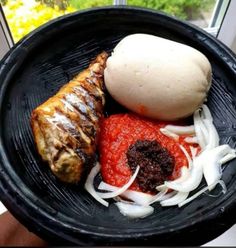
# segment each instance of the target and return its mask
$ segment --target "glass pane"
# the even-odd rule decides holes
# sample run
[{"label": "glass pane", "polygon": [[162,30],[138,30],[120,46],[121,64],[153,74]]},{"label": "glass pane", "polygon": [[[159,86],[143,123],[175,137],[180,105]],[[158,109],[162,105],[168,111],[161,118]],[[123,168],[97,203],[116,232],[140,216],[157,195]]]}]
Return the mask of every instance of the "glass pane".
[{"label": "glass pane", "polygon": [[131,5],[140,6],[150,8],[161,11],[174,16],[183,20],[186,20],[202,28],[208,27],[209,24],[213,13],[214,7],[217,1],[218,0],[127,0],[128,4]]},{"label": "glass pane", "polygon": [[108,5],[112,5],[113,1],[111,0],[0,0],[0,4],[1,2],[11,31],[15,42],[16,42],[31,31],[50,20],[68,13],[74,12],[74,11],[87,8]]},{"label": "glass pane", "polygon": [[[115,1],[111,0],[0,0],[3,5],[3,8],[11,31],[15,42],[17,41],[34,29],[52,19],[65,14],[73,12],[77,10],[106,5],[110,5]],[[212,22],[212,13],[217,0],[127,0],[128,5],[140,6],[143,7],[150,8],[164,12],[195,24],[203,28],[208,27],[210,22]]]}]

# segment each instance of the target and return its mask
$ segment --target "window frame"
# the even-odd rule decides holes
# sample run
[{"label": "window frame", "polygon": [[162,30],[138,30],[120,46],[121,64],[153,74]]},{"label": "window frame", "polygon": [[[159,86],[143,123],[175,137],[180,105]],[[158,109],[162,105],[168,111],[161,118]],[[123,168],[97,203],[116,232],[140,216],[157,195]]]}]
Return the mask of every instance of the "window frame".
[{"label": "window frame", "polygon": [[0,45],[0,59],[4,56],[7,51],[14,45],[13,37],[12,36],[5,17],[1,4],[0,5]]},{"label": "window frame", "polygon": [[217,38],[230,48],[236,53],[236,22],[232,20],[234,20],[236,16],[236,1],[234,0],[230,0],[229,3],[228,7],[225,14],[222,22],[217,35]]}]

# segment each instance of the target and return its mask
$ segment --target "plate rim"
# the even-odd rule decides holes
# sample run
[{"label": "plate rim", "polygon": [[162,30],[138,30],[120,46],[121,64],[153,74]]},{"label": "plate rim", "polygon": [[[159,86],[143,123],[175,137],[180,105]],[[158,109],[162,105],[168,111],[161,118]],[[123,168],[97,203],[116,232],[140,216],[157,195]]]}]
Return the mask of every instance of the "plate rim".
[{"label": "plate rim", "polygon": [[[79,11],[57,18],[43,25],[32,32],[17,43],[14,46],[3,58],[0,65],[0,81],[2,81],[0,88],[0,113],[2,112],[4,97],[4,95],[10,79],[8,75],[14,74],[14,73],[23,62],[27,55],[26,47],[30,46],[31,40],[34,40],[36,35],[43,33],[52,26],[56,24],[57,25],[67,19],[68,20],[77,16],[81,16],[96,12],[111,11],[115,10],[120,11],[124,10],[140,12],[147,14],[158,15],[167,19],[170,21],[177,21],[179,26],[180,24],[190,29],[197,31],[203,36],[208,38],[216,46],[222,49],[222,50],[230,58],[232,63],[236,63],[235,55],[222,43],[218,40],[217,40],[209,34],[193,25],[180,20],[160,12],[154,10],[130,6],[107,6],[109,7],[92,8],[87,10]],[[0,128],[1,132],[0,139],[0,162],[1,166],[0,173],[1,178],[0,185],[0,192],[4,195],[1,199],[13,215],[29,228],[39,235],[41,236],[41,229],[44,229],[53,233],[53,229],[49,230],[46,226],[41,224],[40,228],[32,226],[32,223],[38,223],[33,216],[29,215],[22,208],[16,212],[16,209],[20,201],[22,205],[30,206],[31,210],[36,213],[38,211],[38,207],[27,199],[21,199],[18,188],[11,182],[11,178],[3,168],[7,166],[10,167],[10,163],[4,150],[4,144],[1,125],[3,124],[0,121]],[[94,235],[95,240],[98,236],[105,237],[109,240],[114,238],[123,240],[126,239],[137,239],[147,237],[155,236],[155,233],[150,233],[149,230],[145,233],[135,235],[133,234],[121,234],[113,235],[105,233],[96,233],[86,230],[80,230],[81,234],[85,235]],[[231,208],[236,209],[236,203],[231,200],[226,207],[229,209]],[[220,217],[218,212],[212,213],[211,218],[203,220],[205,222],[216,217]],[[21,63],[17,62],[18,55],[22,56]],[[164,234],[168,231],[166,230],[157,234],[159,235]],[[226,63],[228,67],[232,69],[226,60],[222,59]],[[61,223],[55,220],[55,224],[61,225]],[[172,232],[177,232],[180,230],[176,229]],[[60,239],[60,235],[54,232],[55,233]],[[17,199],[12,199],[14,195]],[[197,224],[199,222],[192,224],[192,226]],[[66,231],[67,226],[63,226]],[[220,215],[224,216],[223,211]],[[5,162],[5,166],[1,165]],[[7,195],[12,196],[11,199]],[[24,214],[24,218],[20,216]],[[78,239],[74,242],[78,243]],[[82,239],[80,244],[83,244]],[[181,226],[182,231],[183,226]]]}]

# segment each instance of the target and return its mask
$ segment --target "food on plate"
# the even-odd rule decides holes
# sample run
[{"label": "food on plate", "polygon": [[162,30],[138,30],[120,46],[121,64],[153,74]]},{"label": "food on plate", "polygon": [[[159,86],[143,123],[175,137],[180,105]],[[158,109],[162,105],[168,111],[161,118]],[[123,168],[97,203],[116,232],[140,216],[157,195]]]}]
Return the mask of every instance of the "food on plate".
[{"label": "food on plate", "polygon": [[145,34],[134,34],[126,37],[120,41],[107,61],[107,65],[104,74],[105,84],[107,89],[114,99],[116,99],[120,104],[141,115],[161,120],[174,120],[189,116],[202,105],[207,96],[208,91],[211,85],[211,66],[207,58],[199,51],[189,46],[166,39],[151,35]]},{"label": "food on plate", "polygon": [[[142,34],[136,34],[125,37],[116,47],[109,59],[107,53],[103,52],[82,72],[59,90],[59,92],[37,108],[32,112],[31,123],[36,144],[40,155],[49,165],[54,174],[62,181],[76,184],[81,178],[84,171],[90,168],[84,187],[98,202],[107,207],[110,203],[109,199],[116,200],[115,204],[122,214],[130,218],[142,218],[154,213],[154,203],[159,203],[162,207],[177,206],[182,207],[206,191],[212,191],[217,185],[221,185],[223,194],[227,191],[226,186],[222,179],[222,165],[236,157],[236,151],[227,144],[220,144],[219,136],[213,122],[213,118],[209,109],[204,103],[211,84],[211,65],[204,55],[191,47],[158,37]],[[126,111],[116,114],[103,115],[105,100],[104,88],[105,84],[112,97],[133,112]],[[94,182],[98,174],[101,174],[100,183],[96,189]],[[206,184],[205,188],[200,187],[203,177]],[[192,116],[192,121],[185,118]]]},{"label": "food on plate", "polygon": [[190,145],[184,141],[184,137],[181,137],[178,142],[164,135],[160,130],[162,128],[166,126],[167,122],[156,121],[145,119],[134,114],[127,114],[116,114],[104,119],[101,123],[101,130],[99,142],[99,151],[101,167],[101,173],[105,182],[115,186],[120,187],[128,181],[130,177],[134,172],[137,166],[140,166],[140,170],[137,177],[137,184],[132,185],[131,189],[138,190],[145,192],[152,192],[156,193],[155,187],[163,183],[166,179],[177,178],[179,175],[179,171],[182,166],[187,166],[188,162],[185,156],[178,145],[181,144],[190,152]]},{"label": "food on plate", "polygon": [[100,130],[99,122],[103,114],[103,108],[105,101],[103,89],[104,89],[103,75],[108,53],[102,52],[89,66],[89,67],[76,76],[68,83],[63,86],[56,94],[34,110],[31,117],[31,124],[36,145],[39,153],[45,162],[47,161],[53,173],[62,181],[70,183],[77,183],[81,178],[82,174],[89,162],[93,158],[95,154],[98,134]]},{"label": "food on plate", "polygon": [[[109,202],[105,199],[113,198],[117,201],[116,205],[122,214],[130,218],[143,218],[153,213],[154,209],[152,204],[159,202],[162,207],[175,206],[181,207],[196,198],[204,192],[213,190],[219,184],[222,188],[222,192],[226,193],[227,189],[224,183],[221,179],[222,175],[222,165],[236,157],[236,151],[226,144],[220,145],[217,131],[213,123],[213,119],[209,109],[206,105],[203,105],[194,112],[193,119],[194,125],[181,125],[176,123],[172,123],[150,120],[131,114],[120,114],[112,115],[103,120],[99,143],[100,161],[92,170],[86,182],[85,187],[92,196],[105,206],[109,206]],[[94,180],[96,176],[101,170],[102,180],[96,190],[94,187]],[[199,190],[199,186],[203,178],[205,179],[207,186]],[[167,175],[162,171],[168,170]]]}]

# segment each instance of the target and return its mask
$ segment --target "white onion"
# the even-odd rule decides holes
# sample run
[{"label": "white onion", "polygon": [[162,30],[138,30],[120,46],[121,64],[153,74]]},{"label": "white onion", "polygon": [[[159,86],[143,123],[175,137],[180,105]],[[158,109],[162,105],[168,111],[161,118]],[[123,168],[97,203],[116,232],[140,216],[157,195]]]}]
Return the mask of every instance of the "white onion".
[{"label": "white onion", "polygon": [[[122,196],[130,200],[131,200],[137,204],[145,206],[147,206],[153,201],[154,197],[154,196],[149,194],[132,190],[127,190],[120,195]],[[98,189],[103,190],[112,191],[116,191],[120,188],[106,183],[102,181],[99,185],[98,188]]]},{"label": "white onion", "polygon": [[164,191],[169,189],[163,184],[158,186],[157,185],[156,190],[160,191]]},{"label": "white onion", "polygon": [[130,218],[143,218],[153,213],[154,212],[154,208],[150,206],[141,206],[130,203],[118,202],[114,204],[120,209],[121,214]]},{"label": "white onion", "polygon": [[188,167],[186,166],[182,166],[181,169],[181,176],[173,181],[177,182],[180,183],[180,182],[184,182],[190,175],[190,171]]},{"label": "white onion", "polygon": [[179,135],[176,134],[164,128],[160,128],[161,133],[170,138],[172,138],[177,141],[179,140]]},{"label": "white onion", "polygon": [[220,184],[222,188],[222,192],[224,195],[227,191],[227,189],[225,185],[224,181],[220,180],[217,181],[212,184],[213,185],[207,186],[205,187],[200,190],[190,197],[184,201],[178,204],[179,207],[181,207],[197,198],[199,196],[203,193],[207,191],[208,189],[209,191],[209,187],[214,187],[218,184]]},{"label": "white onion", "polygon": [[[181,169],[181,173],[180,177],[179,177],[173,181],[169,181],[171,182],[180,183],[186,181],[190,176],[190,171],[186,166],[182,166]],[[158,186],[157,185],[156,190],[163,192],[168,190],[168,187],[164,184]]]},{"label": "white onion", "polygon": [[191,152],[192,158],[195,158],[197,154],[198,149],[196,147],[190,146],[190,150]]},{"label": "white onion", "polygon": [[122,194],[129,188],[134,181],[139,171],[140,167],[141,166],[137,166],[137,167],[134,174],[132,176],[127,183],[117,190],[112,192],[104,193],[99,193],[100,197],[104,199],[112,198]]},{"label": "white onion", "polygon": [[222,165],[234,159],[235,157],[236,159],[236,154],[234,150],[234,153],[230,153],[226,155],[221,159],[220,160],[220,164]]},{"label": "white onion", "polygon": [[194,125],[186,126],[169,125],[168,124],[167,126],[166,124],[165,129],[173,133],[180,135],[195,134],[195,129]]},{"label": "white onion", "polygon": [[164,195],[163,196],[161,199],[163,201],[168,199],[172,197],[176,194],[176,191],[173,191]]},{"label": "white onion", "polygon": [[222,159],[228,154],[232,153],[234,150],[229,147],[231,146],[227,145],[222,145],[212,149],[204,151],[203,156],[203,160],[205,160],[205,162],[203,166],[203,173],[208,186],[209,186],[209,190],[211,190],[215,187],[209,185],[212,185],[220,179],[222,175],[222,172],[220,160]]},{"label": "white onion", "polygon": [[198,141],[196,136],[192,136],[194,137],[187,137],[183,140],[187,143],[194,144],[198,144]]},{"label": "white onion", "polygon": [[179,145],[180,148],[186,157],[188,162],[188,166],[190,169],[193,165],[192,159],[191,158],[186,149],[181,145]]},{"label": "white onion", "polygon": [[200,117],[199,124],[203,137],[207,145],[209,138],[209,136],[208,131],[206,127],[200,114],[199,112]]},{"label": "white onion", "polygon": [[177,192],[174,196],[166,200],[164,200],[160,202],[161,206],[170,206],[177,205],[182,202],[188,197],[189,193],[190,192]]},{"label": "white onion", "polygon": [[189,192],[197,188],[199,185],[201,181],[203,176],[202,159],[198,158],[201,156],[199,156],[193,159],[193,165],[190,169],[189,171],[189,175],[185,181],[179,182],[175,180],[173,181],[167,181],[163,184],[166,184],[164,185],[171,189],[182,192]]},{"label": "white onion", "polygon": [[227,188],[223,180],[219,180],[218,183],[221,185],[222,189],[222,193],[225,194],[226,194],[227,190]]},{"label": "white onion", "polygon": [[109,203],[101,198],[98,193],[98,192],[95,191],[94,186],[94,180],[96,176],[99,172],[101,167],[99,163],[97,163],[91,170],[89,174],[85,183],[85,189],[99,202],[103,205],[107,207],[109,206]]},{"label": "white onion", "polygon": [[196,193],[190,197],[178,204],[179,207],[181,207],[188,203],[192,201],[203,193],[208,190],[208,186],[204,187],[204,188],[200,190]]},{"label": "white onion", "polygon": [[202,107],[202,112],[204,116],[204,119],[208,119],[209,121],[213,122],[213,119],[210,111],[208,107],[206,106],[208,105],[203,104]]},{"label": "white onion", "polygon": [[209,137],[208,135],[208,143],[205,149],[211,149],[215,147],[219,146],[219,136],[215,127],[211,121],[209,120],[203,120],[204,123],[207,129]]},{"label": "white onion", "polygon": [[163,190],[158,193],[159,194],[154,195],[152,201],[149,203],[150,205],[156,202],[163,200],[163,198],[167,192],[169,190],[167,188]]},{"label": "white onion", "polygon": [[193,117],[194,121],[194,125],[197,139],[199,144],[202,150],[203,149],[204,149],[206,145],[206,142],[204,134],[201,127],[202,126],[201,123],[201,119],[199,111],[200,111],[199,109],[195,111]]}]

